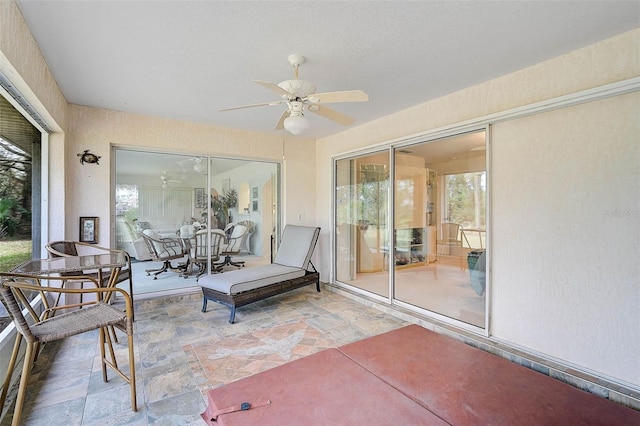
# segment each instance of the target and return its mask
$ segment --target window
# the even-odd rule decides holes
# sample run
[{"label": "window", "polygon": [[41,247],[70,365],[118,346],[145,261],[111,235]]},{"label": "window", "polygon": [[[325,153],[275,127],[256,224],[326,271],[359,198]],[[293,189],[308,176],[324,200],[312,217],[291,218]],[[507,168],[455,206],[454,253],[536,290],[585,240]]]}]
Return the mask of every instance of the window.
[{"label": "window", "polygon": [[[42,134],[5,99],[0,95],[0,114],[3,118],[0,122],[0,179],[0,270],[7,271],[21,263],[32,258],[34,252],[39,254],[40,245],[40,158]],[[0,303],[0,332],[8,322],[8,314]]]},{"label": "window", "polygon": [[116,215],[119,216],[129,214],[133,214],[139,208],[139,189],[137,184],[116,184]]}]

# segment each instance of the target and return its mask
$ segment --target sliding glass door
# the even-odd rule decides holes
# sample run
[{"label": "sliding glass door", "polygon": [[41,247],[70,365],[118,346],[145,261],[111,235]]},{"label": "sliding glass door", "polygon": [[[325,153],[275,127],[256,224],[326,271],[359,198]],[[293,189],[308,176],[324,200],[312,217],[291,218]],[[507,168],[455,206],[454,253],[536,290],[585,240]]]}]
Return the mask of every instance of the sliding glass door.
[{"label": "sliding glass door", "polygon": [[389,252],[388,235],[389,183],[389,153],[385,151],[354,158],[339,160],[335,163],[336,191],[335,231],[336,235],[336,278],[340,281],[385,298],[389,296],[389,282],[388,259]]},{"label": "sliding glass door", "polygon": [[[336,281],[387,298],[391,303],[483,328],[486,315],[486,206],[487,190],[485,130],[472,132],[395,148],[379,153],[336,160]],[[393,189],[392,218],[387,217],[390,200],[389,189]],[[388,167],[392,152],[393,168]],[[394,174],[390,181],[390,168]]]},{"label": "sliding glass door", "polygon": [[449,318],[479,327],[485,326],[486,255],[486,195],[487,191],[486,168],[485,131],[478,131],[408,146],[396,151],[395,208],[396,255],[394,273],[394,297],[396,301]]},{"label": "sliding glass door", "polygon": [[[134,270],[140,270],[141,279],[134,280],[134,293],[149,292],[192,286],[196,285],[194,274],[182,280],[177,273],[161,273],[155,281],[144,275],[144,269],[153,269],[151,255],[141,234],[147,228],[160,237],[181,239],[185,246],[195,244],[195,232],[201,229],[219,229],[231,234],[234,228],[246,230],[243,236],[240,253],[234,255],[252,266],[269,263],[280,231],[279,219],[279,183],[280,167],[279,163],[201,156],[150,152],[115,148],[114,226],[113,245],[128,252],[135,261]],[[172,261],[174,265],[187,262],[186,254],[184,259]]]}]

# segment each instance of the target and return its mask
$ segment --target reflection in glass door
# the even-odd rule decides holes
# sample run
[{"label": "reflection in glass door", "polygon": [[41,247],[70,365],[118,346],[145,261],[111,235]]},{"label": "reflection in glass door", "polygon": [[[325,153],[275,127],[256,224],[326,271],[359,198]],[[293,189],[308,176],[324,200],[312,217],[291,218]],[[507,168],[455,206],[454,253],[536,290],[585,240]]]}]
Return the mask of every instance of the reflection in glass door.
[{"label": "reflection in glass door", "polygon": [[336,207],[335,216],[336,250],[335,275],[337,280],[387,298],[389,293],[388,250],[389,252],[388,232],[389,153],[387,151],[353,158],[336,161]]}]

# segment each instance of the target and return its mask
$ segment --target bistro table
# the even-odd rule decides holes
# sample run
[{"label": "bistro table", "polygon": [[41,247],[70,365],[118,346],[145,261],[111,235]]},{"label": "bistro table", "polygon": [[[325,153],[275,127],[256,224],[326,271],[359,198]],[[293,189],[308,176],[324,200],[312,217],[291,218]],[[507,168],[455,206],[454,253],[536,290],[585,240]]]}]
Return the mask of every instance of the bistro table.
[{"label": "bistro table", "polygon": [[[110,288],[115,286],[121,268],[127,264],[124,253],[119,251],[113,251],[109,253],[39,259],[31,259],[17,266],[8,273],[0,272],[0,277],[5,276],[11,276],[11,274],[19,274],[37,277],[40,276],[49,276],[53,274],[59,274],[63,280],[65,276],[73,275],[79,278],[85,276],[96,279],[100,286],[104,281],[105,268],[110,270],[108,282],[104,287]],[[133,304],[133,295],[129,294],[131,298]]]},{"label": "bistro table", "polygon": [[91,254],[79,256],[57,257],[46,259],[32,259],[20,264],[11,271],[18,274],[33,275],[45,275],[59,273],[79,272],[81,276],[87,270],[97,270],[99,278],[102,278],[102,273],[105,268],[110,268],[115,272],[109,280],[109,286],[113,285],[121,268],[127,264],[124,253],[115,251],[111,253],[97,254]]},{"label": "bistro table", "polygon": [[87,275],[87,271],[97,270],[98,283],[102,283],[104,270],[108,268],[112,270],[107,287],[112,287],[115,283],[120,270],[126,263],[125,255],[121,252],[115,251],[110,253],[40,259],[31,259],[17,266],[10,272],[28,275],[46,275],[58,273],[63,274],[76,273],[80,276]]}]

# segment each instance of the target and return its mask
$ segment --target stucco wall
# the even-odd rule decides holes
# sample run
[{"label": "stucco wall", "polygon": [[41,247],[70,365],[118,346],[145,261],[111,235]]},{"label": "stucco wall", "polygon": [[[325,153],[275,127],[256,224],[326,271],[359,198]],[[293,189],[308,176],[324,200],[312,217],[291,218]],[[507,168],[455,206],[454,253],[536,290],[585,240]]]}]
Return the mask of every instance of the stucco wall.
[{"label": "stucco wall", "polygon": [[[489,293],[491,319],[489,333],[493,338],[580,366],[595,373],[640,386],[639,340],[640,271],[639,267],[640,215],[640,165],[638,123],[640,108],[637,94],[631,94],[499,124],[494,127],[496,142],[488,152],[492,156],[491,212],[495,215],[489,233],[492,249],[492,287]],[[640,30],[635,30],[548,61],[365,124],[317,141],[317,216],[322,227],[322,268],[326,275],[330,269],[329,234],[331,212],[331,158],[335,156],[376,144],[381,146],[431,131],[537,102],[639,76]],[[605,217],[606,212],[616,210],[630,213],[625,218]],[[534,221],[523,221],[523,204],[528,206],[526,218],[534,217]],[[572,208],[558,208],[558,203],[568,201]],[[560,224],[567,225],[560,234],[553,232]]]},{"label": "stucco wall", "polygon": [[636,384],[640,384],[640,310],[640,147],[640,91],[497,124],[492,129],[493,158],[492,191],[493,218],[492,223],[493,251],[492,333],[499,337],[596,371]]}]

